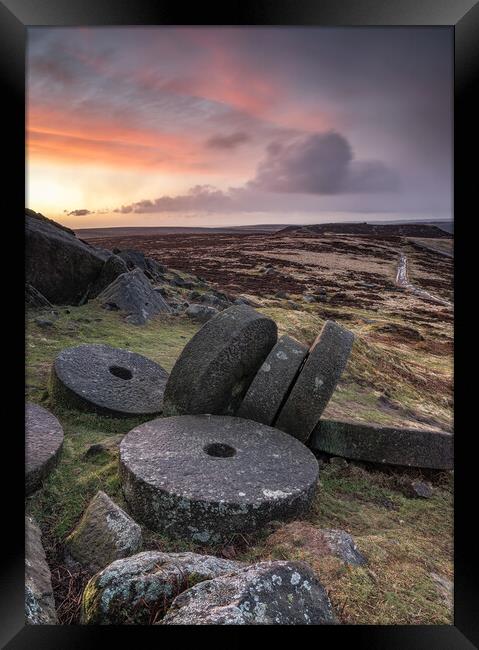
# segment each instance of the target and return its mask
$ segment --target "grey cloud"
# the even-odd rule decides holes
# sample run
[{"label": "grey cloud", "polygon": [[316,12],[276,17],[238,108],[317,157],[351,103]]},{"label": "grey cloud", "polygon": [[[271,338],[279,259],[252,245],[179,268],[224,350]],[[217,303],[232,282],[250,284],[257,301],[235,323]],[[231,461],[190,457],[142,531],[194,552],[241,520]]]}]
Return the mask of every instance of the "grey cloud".
[{"label": "grey cloud", "polygon": [[68,215],[75,216],[83,216],[91,214],[94,212],[87,209],[77,209],[69,212],[68,211]]},{"label": "grey cloud", "polygon": [[233,149],[242,144],[250,140],[250,138],[247,133],[241,132],[237,132],[227,135],[218,135],[210,137],[206,142],[206,144],[209,148],[224,149],[228,150]]},{"label": "grey cloud", "polygon": [[162,196],[154,200],[143,200],[117,209],[114,211],[124,214],[130,213],[169,212],[186,212],[192,210],[214,211],[229,210],[233,208],[234,201],[228,192],[224,192],[209,185],[197,185],[189,190],[186,194],[173,197],[167,196]]},{"label": "grey cloud", "polygon": [[267,149],[266,156],[258,165],[256,177],[248,183],[250,187],[271,192],[313,194],[334,194],[394,191],[398,186],[398,180],[395,172],[380,161],[353,161],[353,151],[347,139],[341,134],[334,132],[327,133],[317,133],[297,140],[287,145],[272,143]]}]

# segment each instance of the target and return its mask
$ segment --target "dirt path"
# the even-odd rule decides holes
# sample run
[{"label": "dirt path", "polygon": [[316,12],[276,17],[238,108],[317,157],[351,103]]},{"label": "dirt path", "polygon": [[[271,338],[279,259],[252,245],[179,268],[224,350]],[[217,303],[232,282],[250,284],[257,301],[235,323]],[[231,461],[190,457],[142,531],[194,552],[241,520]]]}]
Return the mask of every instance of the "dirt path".
[{"label": "dirt path", "polygon": [[451,302],[443,298],[432,294],[412,284],[408,279],[407,266],[407,256],[401,253],[400,253],[395,283],[399,286],[420,297],[446,306],[452,307],[453,305]]}]

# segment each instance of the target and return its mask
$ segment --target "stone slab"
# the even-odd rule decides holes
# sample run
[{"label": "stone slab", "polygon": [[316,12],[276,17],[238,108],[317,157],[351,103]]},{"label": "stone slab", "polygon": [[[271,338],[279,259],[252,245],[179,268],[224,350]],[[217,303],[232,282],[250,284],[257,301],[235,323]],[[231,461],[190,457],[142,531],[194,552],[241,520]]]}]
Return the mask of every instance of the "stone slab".
[{"label": "stone slab", "polygon": [[284,334],[278,341],[259,369],[248,390],[238,411],[237,416],[263,423],[269,425],[273,425],[277,415],[292,386],[308,352],[307,346]]},{"label": "stone slab", "polygon": [[158,364],[134,352],[102,344],[88,344],[65,349],[58,354],[52,367],[50,386],[51,397],[54,401],[67,404],[72,407],[122,417],[145,415],[156,415],[162,413],[163,392],[168,376],[167,371]]},{"label": "stone slab", "polygon": [[308,510],[315,492],[318,475],[318,464],[313,454],[301,443],[287,434],[253,421],[226,416],[201,415],[160,418],[141,425],[127,434],[120,445],[120,474],[124,495],[136,519],[152,529],[169,535],[202,543],[213,543],[231,539],[235,533],[255,533],[271,520],[289,520],[299,516]]},{"label": "stone slab", "polygon": [[454,437],[451,433],[429,430],[404,429],[393,427],[377,426],[360,423],[321,419],[312,436],[309,444],[313,449],[353,459],[386,464],[447,470],[453,469]]},{"label": "stone slab", "polygon": [[25,474],[26,494],[29,495],[38,489],[43,481],[56,464],[62,447],[64,436],[62,426],[55,416],[39,405],[27,402],[25,414]]},{"label": "stone slab", "polygon": [[172,371],[165,389],[164,402],[164,414],[169,415],[198,414],[204,413],[234,415],[257,371],[276,342],[277,338],[277,328],[275,322],[246,305],[235,305],[219,313],[204,324],[185,346]]},{"label": "stone slab", "polygon": [[354,337],[352,333],[333,321],[327,321],[318,337],[313,344],[297,379],[276,421],[275,426],[305,442],[310,436],[328,403],[345,368],[353,345]]}]

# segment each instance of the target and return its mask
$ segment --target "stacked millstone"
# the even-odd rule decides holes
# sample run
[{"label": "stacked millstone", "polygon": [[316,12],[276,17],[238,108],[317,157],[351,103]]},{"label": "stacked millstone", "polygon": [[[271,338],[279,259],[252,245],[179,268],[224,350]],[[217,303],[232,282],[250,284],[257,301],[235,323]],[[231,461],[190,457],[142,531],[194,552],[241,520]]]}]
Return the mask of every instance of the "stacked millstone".
[{"label": "stacked millstone", "polygon": [[[208,321],[186,345],[172,371],[164,391],[164,414],[171,417],[154,420],[132,430],[123,440],[120,447],[120,473],[125,497],[135,517],[149,527],[175,537],[188,538],[201,543],[214,543],[230,540],[235,534],[254,533],[271,520],[291,520],[307,511],[314,495],[318,477],[318,464],[313,454],[295,438],[269,426],[281,405],[282,392],[273,395],[277,381],[276,376],[285,372],[292,381],[306,354],[306,348],[288,337],[277,340],[276,323],[247,305],[239,304],[224,310]],[[259,411],[254,418],[233,417],[248,393],[250,403],[256,402],[252,382],[259,386],[258,392],[270,390],[273,398],[269,416],[261,421]],[[295,360],[293,369],[279,367],[285,358]],[[271,375],[261,370],[269,364],[275,368]],[[260,381],[262,371],[265,382]]]},{"label": "stacked millstone", "polygon": [[308,441],[330,399],[346,365],[351,351],[354,339],[353,334],[333,321],[327,321],[323,329],[309,350],[302,344],[287,336],[281,337],[264,362],[252,382],[237,412],[238,416],[252,419],[271,425],[286,432],[304,442]]}]

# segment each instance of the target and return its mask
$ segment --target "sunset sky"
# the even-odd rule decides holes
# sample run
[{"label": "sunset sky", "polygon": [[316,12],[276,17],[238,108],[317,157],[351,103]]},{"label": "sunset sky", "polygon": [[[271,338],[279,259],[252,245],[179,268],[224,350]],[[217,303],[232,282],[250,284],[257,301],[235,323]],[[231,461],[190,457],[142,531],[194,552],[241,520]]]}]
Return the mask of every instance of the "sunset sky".
[{"label": "sunset sky", "polygon": [[235,225],[255,223],[316,223],[341,220],[452,218],[452,28],[142,28],[33,28],[28,29],[27,130],[27,206],[72,227],[183,225]]}]

